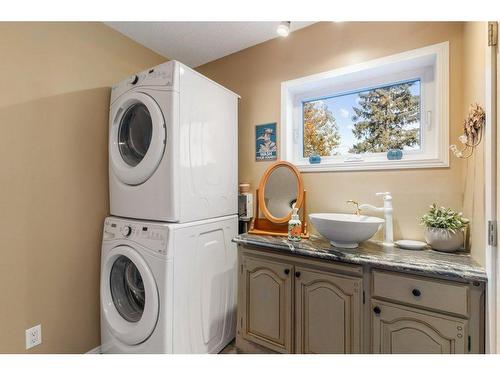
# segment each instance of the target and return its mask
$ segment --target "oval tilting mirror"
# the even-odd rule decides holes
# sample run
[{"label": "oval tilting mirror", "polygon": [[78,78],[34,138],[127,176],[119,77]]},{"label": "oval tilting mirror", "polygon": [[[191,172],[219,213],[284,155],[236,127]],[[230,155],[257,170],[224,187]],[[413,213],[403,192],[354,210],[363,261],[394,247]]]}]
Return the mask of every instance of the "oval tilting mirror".
[{"label": "oval tilting mirror", "polygon": [[279,224],[288,222],[291,217],[292,207],[294,203],[297,208],[301,207],[303,200],[303,183],[300,173],[294,165],[290,163],[281,161],[283,162],[277,162],[268,168],[262,176],[259,186],[258,200],[264,216],[273,223]]}]

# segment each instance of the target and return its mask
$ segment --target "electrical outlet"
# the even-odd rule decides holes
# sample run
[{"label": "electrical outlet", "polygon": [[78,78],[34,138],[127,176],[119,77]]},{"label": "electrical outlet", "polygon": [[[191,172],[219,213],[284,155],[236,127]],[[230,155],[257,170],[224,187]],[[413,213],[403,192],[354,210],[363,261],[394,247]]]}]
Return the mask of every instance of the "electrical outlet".
[{"label": "electrical outlet", "polygon": [[28,329],[25,331],[26,341],[26,349],[29,349],[42,343],[42,336],[41,325],[37,325]]}]

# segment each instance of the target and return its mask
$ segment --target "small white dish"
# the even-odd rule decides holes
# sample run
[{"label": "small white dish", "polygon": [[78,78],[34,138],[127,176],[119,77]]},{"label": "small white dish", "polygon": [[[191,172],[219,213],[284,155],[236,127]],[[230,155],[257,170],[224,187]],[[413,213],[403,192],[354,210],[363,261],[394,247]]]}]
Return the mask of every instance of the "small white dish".
[{"label": "small white dish", "polygon": [[427,243],[421,241],[411,240],[398,240],[400,241],[395,241],[396,246],[397,246],[404,249],[415,250],[420,250],[424,249],[427,245]]}]

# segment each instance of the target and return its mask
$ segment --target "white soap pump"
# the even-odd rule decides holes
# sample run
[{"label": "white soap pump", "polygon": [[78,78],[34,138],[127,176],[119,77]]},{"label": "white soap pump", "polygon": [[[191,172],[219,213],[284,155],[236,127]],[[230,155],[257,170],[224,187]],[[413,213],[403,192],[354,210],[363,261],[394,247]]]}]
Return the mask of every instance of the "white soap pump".
[{"label": "white soap pump", "polygon": [[384,206],[382,207],[376,207],[372,205],[368,204],[363,204],[359,206],[359,209],[364,210],[362,209],[369,210],[376,212],[383,212],[385,220],[384,229],[384,239],[383,244],[386,246],[393,246],[393,210],[392,197],[390,192],[379,192],[375,194],[378,196],[383,196]]}]

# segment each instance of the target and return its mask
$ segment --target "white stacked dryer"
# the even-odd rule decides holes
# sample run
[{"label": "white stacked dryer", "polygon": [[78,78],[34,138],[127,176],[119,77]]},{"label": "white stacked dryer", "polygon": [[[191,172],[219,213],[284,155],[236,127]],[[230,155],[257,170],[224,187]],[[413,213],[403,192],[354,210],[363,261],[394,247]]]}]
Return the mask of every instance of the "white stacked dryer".
[{"label": "white stacked dryer", "polygon": [[110,210],[112,215],[131,218],[175,222],[185,222],[237,214],[237,166],[238,162],[237,137],[237,95],[186,66],[174,60],[130,77],[112,88],[110,111],[109,164]]},{"label": "white stacked dryer", "polygon": [[101,328],[102,350],[106,353],[205,353],[218,351],[234,338],[236,301],[236,249],[231,240],[237,233],[237,95],[177,61],[171,61],[132,76],[112,88],[109,123],[109,182],[111,218],[106,219],[103,241],[101,267]]}]

